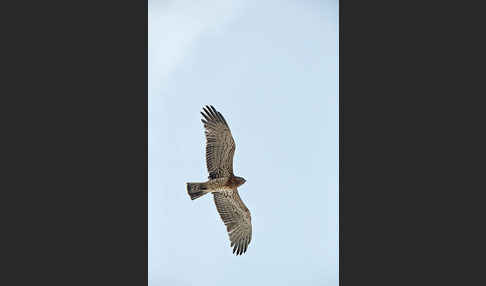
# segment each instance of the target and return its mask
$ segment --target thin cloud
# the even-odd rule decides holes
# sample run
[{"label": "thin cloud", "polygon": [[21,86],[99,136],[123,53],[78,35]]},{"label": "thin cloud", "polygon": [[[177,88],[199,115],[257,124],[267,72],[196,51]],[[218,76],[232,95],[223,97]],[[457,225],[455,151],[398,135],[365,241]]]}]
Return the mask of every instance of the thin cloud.
[{"label": "thin cloud", "polygon": [[159,2],[153,1],[149,2],[148,24],[149,30],[149,49],[148,53],[149,61],[149,87],[155,88],[160,87],[165,84],[171,74],[184,60],[191,52],[194,48],[198,39],[205,33],[221,31],[237,14],[236,12],[241,9],[243,1],[226,1],[222,0],[200,1],[181,0],[170,2]]}]

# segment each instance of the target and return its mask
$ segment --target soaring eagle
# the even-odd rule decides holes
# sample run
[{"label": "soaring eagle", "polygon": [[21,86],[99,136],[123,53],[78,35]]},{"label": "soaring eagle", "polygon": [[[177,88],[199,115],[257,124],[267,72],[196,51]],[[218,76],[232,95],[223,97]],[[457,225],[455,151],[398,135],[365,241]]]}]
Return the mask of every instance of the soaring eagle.
[{"label": "soaring eagle", "polygon": [[250,242],[252,234],[251,217],[250,212],[239,196],[237,188],[245,183],[246,179],[234,175],[233,170],[233,158],[235,150],[235,143],[228,125],[221,113],[216,110],[213,106],[206,106],[201,113],[204,118],[200,120],[204,123],[206,142],[206,162],[209,175],[209,180],[202,183],[187,183],[187,191],[192,201],[208,193],[212,193],[217,210],[226,227],[234,254],[239,255],[245,253]]}]

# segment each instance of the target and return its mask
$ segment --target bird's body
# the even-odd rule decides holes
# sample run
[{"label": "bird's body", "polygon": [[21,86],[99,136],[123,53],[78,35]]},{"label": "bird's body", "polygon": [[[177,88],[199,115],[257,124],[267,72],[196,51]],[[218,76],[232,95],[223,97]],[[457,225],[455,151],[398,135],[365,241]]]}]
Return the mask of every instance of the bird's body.
[{"label": "bird's body", "polygon": [[188,187],[188,191],[190,196],[193,200],[207,193],[213,193],[218,192],[229,191],[235,189],[243,184],[244,184],[245,180],[243,178],[235,176],[230,176],[228,177],[224,177],[213,179],[208,180],[207,182],[199,183],[187,183]]},{"label": "bird's body", "polygon": [[228,125],[223,116],[213,106],[205,107],[202,121],[206,130],[206,161],[209,174],[209,181],[198,183],[187,183],[187,190],[189,195],[192,200],[196,199],[208,193],[213,193],[213,198],[220,216],[227,228],[233,251],[237,255],[245,253],[250,242],[252,233],[250,212],[239,196],[237,188],[247,182],[244,178],[233,175],[233,159],[235,148],[235,144]]}]

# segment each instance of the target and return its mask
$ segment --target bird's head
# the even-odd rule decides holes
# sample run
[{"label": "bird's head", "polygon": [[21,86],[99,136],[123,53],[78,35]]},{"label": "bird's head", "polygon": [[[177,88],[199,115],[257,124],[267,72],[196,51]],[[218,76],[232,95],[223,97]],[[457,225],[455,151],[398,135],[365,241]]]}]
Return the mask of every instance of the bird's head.
[{"label": "bird's head", "polygon": [[235,177],[237,184],[240,185],[244,184],[246,181],[244,178],[240,177]]}]

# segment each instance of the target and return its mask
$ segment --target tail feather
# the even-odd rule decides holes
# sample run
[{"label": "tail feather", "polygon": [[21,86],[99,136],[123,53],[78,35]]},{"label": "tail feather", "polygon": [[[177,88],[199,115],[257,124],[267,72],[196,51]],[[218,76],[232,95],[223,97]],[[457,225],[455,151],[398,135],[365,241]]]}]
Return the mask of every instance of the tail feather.
[{"label": "tail feather", "polygon": [[208,193],[206,183],[187,183],[187,191],[192,201]]}]

